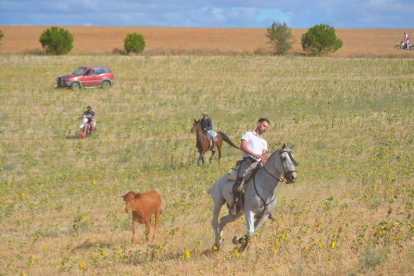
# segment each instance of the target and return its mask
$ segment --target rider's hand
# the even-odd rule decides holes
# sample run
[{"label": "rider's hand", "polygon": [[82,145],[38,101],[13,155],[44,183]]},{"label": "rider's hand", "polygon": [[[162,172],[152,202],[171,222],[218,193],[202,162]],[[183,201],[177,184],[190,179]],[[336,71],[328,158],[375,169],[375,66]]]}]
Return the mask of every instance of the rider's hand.
[{"label": "rider's hand", "polygon": [[254,157],[259,160],[260,159],[263,157],[259,154],[255,154]]},{"label": "rider's hand", "polygon": [[267,159],[267,155],[262,155],[261,157],[261,161],[264,165],[266,163]]}]

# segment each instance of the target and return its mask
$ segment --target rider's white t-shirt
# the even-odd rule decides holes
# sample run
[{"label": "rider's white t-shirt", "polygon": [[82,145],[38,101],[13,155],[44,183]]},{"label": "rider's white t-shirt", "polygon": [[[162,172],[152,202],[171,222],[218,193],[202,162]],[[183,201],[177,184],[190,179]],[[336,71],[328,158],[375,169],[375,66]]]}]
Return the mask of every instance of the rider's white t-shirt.
[{"label": "rider's white t-shirt", "polygon": [[[260,136],[255,133],[255,131],[248,131],[242,136],[242,140],[246,140],[247,142],[246,148],[250,150],[250,151],[256,154],[262,154],[264,150],[268,151],[267,144],[267,142]],[[256,159],[257,161],[261,161],[256,158],[250,155],[243,152],[242,159],[246,157],[250,157]]]}]

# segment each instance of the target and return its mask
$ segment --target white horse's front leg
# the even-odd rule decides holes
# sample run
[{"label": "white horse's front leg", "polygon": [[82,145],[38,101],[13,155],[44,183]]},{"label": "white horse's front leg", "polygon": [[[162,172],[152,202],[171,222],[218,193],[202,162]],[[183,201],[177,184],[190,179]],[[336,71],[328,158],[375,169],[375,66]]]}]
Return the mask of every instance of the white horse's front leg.
[{"label": "white horse's front leg", "polygon": [[247,226],[247,237],[249,238],[253,237],[255,229],[254,222],[254,213],[252,211],[248,211],[245,215],[245,218]]},{"label": "white horse's front leg", "polygon": [[245,213],[245,218],[247,226],[248,231],[246,236],[238,238],[236,235],[232,240],[233,244],[237,244],[242,243],[242,247],[238,250],[244,251],[248,244],[249,239],[252,237],[253,237],[255,228],[254,217],[254,213],[251,211],[247,211],[249,212]]},{"label": "white horse's front leg", "polygon": [[218,220],[220,212],[220,211],[222,207],[221,203],[214,201],[214,206],[212,223],[212,227],[214,231],[215,235],[215,241],[213,247],[214,250],[218,250],[220,247],[221,239],[221,235],[219,234],[218,227]]},{"label": "white horse's front leg", "polygon": [[254,226],[254,231],[255,231],[262,226],[265,221],[267,221],[269,214],[266,214],[264,215],[255,221]]}]

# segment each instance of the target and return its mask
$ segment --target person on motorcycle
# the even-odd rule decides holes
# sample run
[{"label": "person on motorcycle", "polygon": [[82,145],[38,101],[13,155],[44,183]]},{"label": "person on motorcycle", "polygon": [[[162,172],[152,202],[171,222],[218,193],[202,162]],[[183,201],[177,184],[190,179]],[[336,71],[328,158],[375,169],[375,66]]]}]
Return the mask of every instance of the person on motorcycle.
[{"label": "person on motorcycle", "polygon": [[409,49],[410,36],[408,35],[406,31],[404,33],[404,39],[406,42],[406,48]]},{"label": "person on motorcycle", "polygon": [[92,119],[92,131],[95,132],[96,126],[95,113],[92,109],[92,106],[88,105],[90,106],[87,106],[87,111],[86,111],[81,115],[80,119],[82,119],[83,120],[81,125],[80,126],[81,130],[86,126],[90,118],[91,121]]}]

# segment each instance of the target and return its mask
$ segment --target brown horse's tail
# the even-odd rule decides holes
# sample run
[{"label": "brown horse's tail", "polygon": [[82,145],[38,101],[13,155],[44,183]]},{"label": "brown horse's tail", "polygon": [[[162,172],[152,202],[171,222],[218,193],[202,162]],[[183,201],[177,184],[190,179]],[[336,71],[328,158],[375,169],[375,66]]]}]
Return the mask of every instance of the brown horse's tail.
[{"label": "brown horse's tail", "polygon": [[218,133],[223,137],[223,140],[231,146],[237,149],[241,149],[235,145],[225,134],[219,131]]}]

